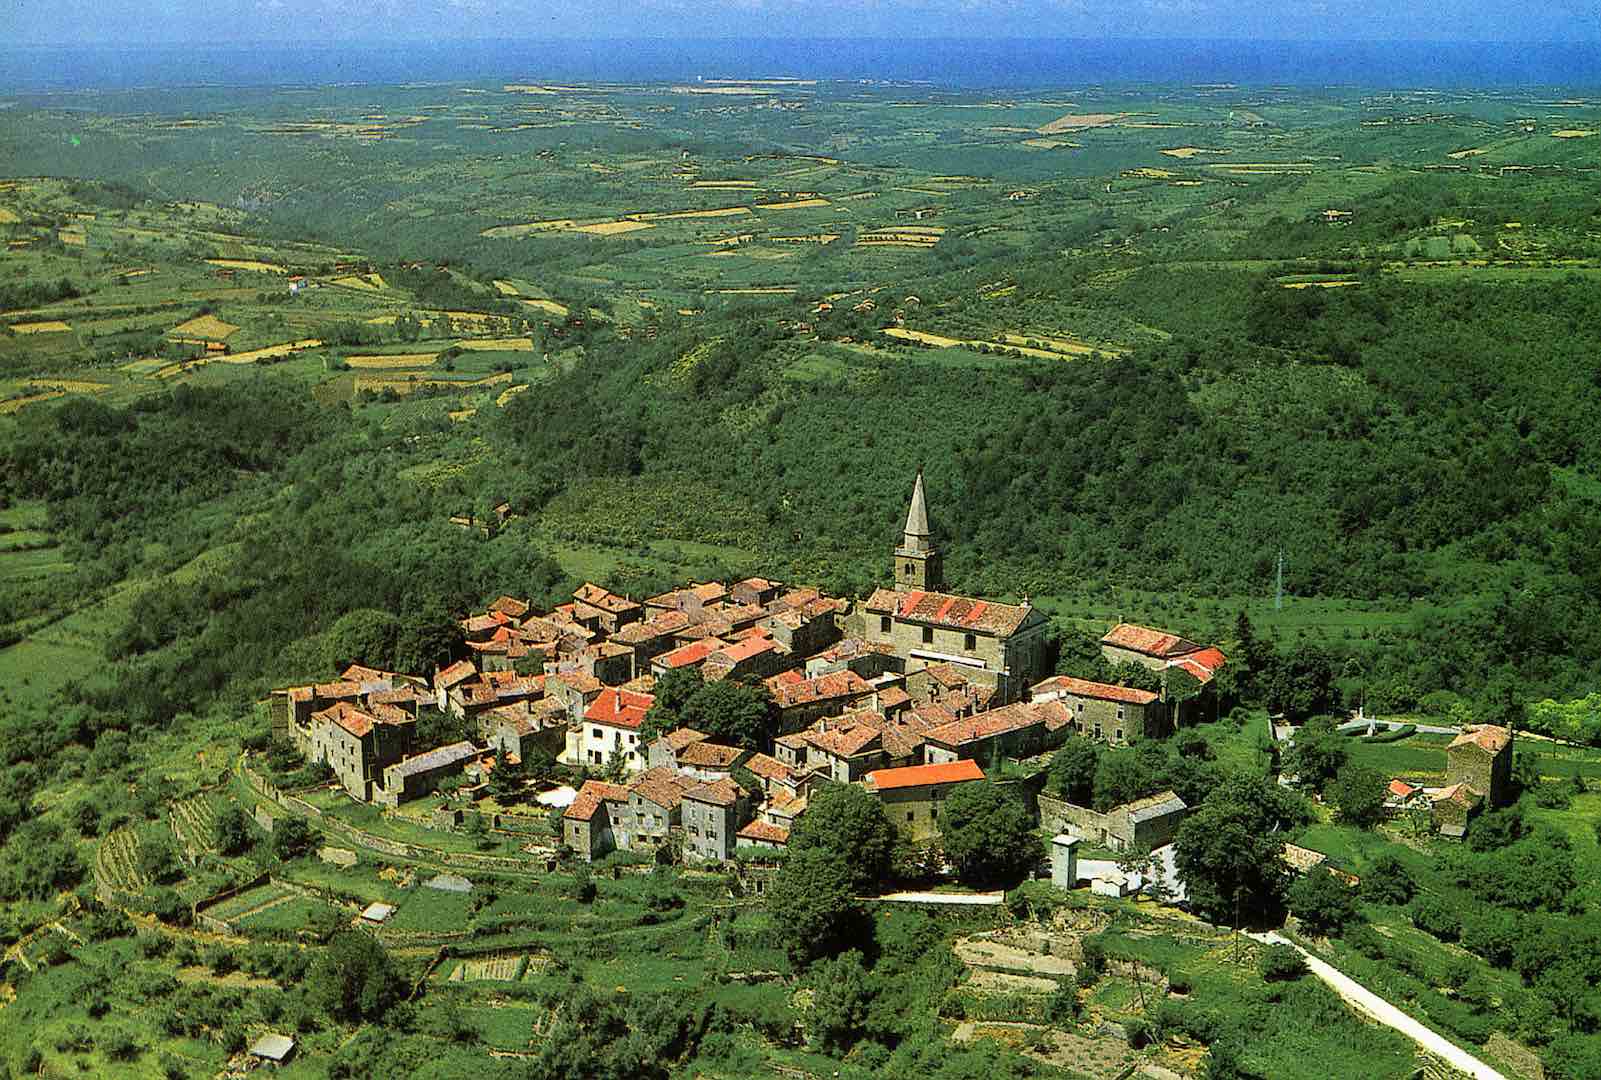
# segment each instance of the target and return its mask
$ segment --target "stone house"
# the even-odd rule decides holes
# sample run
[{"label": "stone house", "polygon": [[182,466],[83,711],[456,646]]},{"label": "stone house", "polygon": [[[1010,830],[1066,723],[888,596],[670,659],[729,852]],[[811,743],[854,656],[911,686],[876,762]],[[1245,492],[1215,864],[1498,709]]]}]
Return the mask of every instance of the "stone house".
[{"label": "stone house", "polygon": [[376,786],[382,784],[384,768],[402,759],[411,749],[415,733],[415,718],[391,706],[381,706],[375,711],[364,710],[341,700],[326,709],[311,715],[308,761],[324,762],[332,768],[341,784],[350,795],[362,801],[371,801]]},{"label": "stone house", "polygon": [[984,772],[974,761],[965,759],[947,763],[875,770],[865,776],[865,788],[879,798],[889,819],[900,835],[916,842],[939,836],[939,812],[945,798],[960,784],[984,779]]},{"label": "stone house", "polygon": [[721,862],[731,858],[737,842],[736,833],[745,820],[748,803],[744,791],[730,779],[722,779],[701,783],[684,791],[681,802],[681,815],[685,839],[685,857],[692,860]]},{"label": "stone house", "polygon": [[758,819],[748,823],[736,833],[736,847],[740,846],[778,850],[787,848],[790,833],[789,829],[772,824],[764,820]]},{"label": "stone house", "polygon": [[659,613],[648,620],[629,624],[610,637],[611,644],[632,649],[631,670],[634,677],[649,672],[654,658],[680,646],[673,634],[689,625],[687,616],[677,611]]},{"label": "stone house", "polygon": [[825,720],[815,729],[803,733],[807,744],[806,769],[836,782],[843,783],[856,782],[884,763],[884,755],[879,728],[868,724],[845,721],[830,722]]},{"label": "stone house", "polygon": [[589,779],[581,787],[574,800],[563,813],[563,843],[583,861],[591,861],[612,850],[628,847],[628,838],[622,824],[628,815],[629,792],[625,786]]},{"label": "stone house", "polygon": [[1492,725],[1467,726],[1447,747],[1447,785],[1464,784],[1476,794],[1486,799],[1491,807],[1503,806],[1510,802],[1512,793],[1513,735],[1509,728]]},{"label": "stone house", "polygon": [[868,681],[887,673],[901,673],[905,663],[895,654],[893,646],[886,643],[871,644],[860,637],[847,637],[807,659],[805,666],[805,677],[813,678],[848,668]]},{"label": "stone house", "polygon": [[1432,823],[1440,835],[1459,840],[1466,834],[1471,817],[1483,806],[1483,798],[1463,781],[1429,792]]},{"label": "stone house", "polygon": [[439,670],[434,677],[433,686],[436,693],[436,708],[442,712],[449,708],[449,692],[462,683],[477,677],[477,669],[470,660],[462,660]]},{"label": "stone house", "polygon": [[778,596],[782,587],[781,583],[758,577],[751,577],[736,583],[729,589],[729,597],[735,604],[762,606],[769,604]]},{"label": "stone house", "polygon": [[678,771],[678,754],[693,743],[708,740],[710,736],[690,728],[678,728],[654,740],[647,748],[648,768],[666,768]]},{"label": "stone house", "polygon": [[[1227,662],[1226,656],[1215,647],[1205,647],[1167,631],[1120,622],[1101,639],[1102,655],[1111,663],[1137,663],[1155,672],[1163,673],[1171,669],[1184,671],[1204,687],[1209,686],[1218,672]],[[1192,710],[1198,711],[1201,707],[1199,699],[1193,699],[1180,707],[1182,714],[1171,717],[1173,723],[1183,722]]]},{"label": "stone house", "polygon": [[639,729],[654,700],[653,696],[615,688],[605,688],[584,713],[580,749],[581,763],[591,766],[604,766],[619,758],[628,771],[640,771],[647,768],[647,747],[641,743]]},{"label": "stone house", "polygon": [[1167,791],[1115,807],[1102,813],[1042,794],[1038,796],[1042,822],[1047,830],[1064,831],[1085,841],[1120,851],[1140,849],[1153,850],[1171,843],[1188,810],[1186,805],[1173,791]]},{"label": "stone house", "polygon": [[1055,700],[1038,704],[1022,702],[959,719],[924,732],[924,759],[930,764],[967,759],[987,764],[1006,758],[1024,758],[1058,745],[1070,727],[1071,715],[1065,705]]},{"label": "stone house", "polygon": [[637,778],[629,787],[628,809],[630,846],[637,847],[666,840],[673,828],[681,825],[681,808],[684,791],[699,785],[697,780],[663,769],[650,769]]},{"label": "stone house", "polygon": [[760,623],[772,636],[792,654],[799,657],[810,657],[839,640],[840,635],[836,619],[837,605],[833,600],[819,598],[793,607],[783,607],[765,616]]},{"label": "stone house", "polygon": [[741,748],[717,744],[707,740],[700,740],[689,744],[676,754],[676,770],[703,782],[711,782],[729,777],[734,769],[751,753]]},{"label": "stone house", "polygon": [[1072,729],[1079,734],[1114,747],[1124,746],[1143,738],[1158,737],[1167,733],[1167,715],[1159,695],[1153,692],[1063,676],[1056,676],[1036,684],[1030,689],[1033,703],[1060,702],[1072,713]]},{"label": "stone house", "polygon": [[573,595],[573,616],[579,622],[601,630],[608,635],[616,633],[620,628],[643,618],[643,606],[594,584],[585,582]]},{"label": "stone house", "polygon": [[546,676],[545,689],[547,696],[560,703],[567,715],[570,722],[576,725],[581,722],[587,710],[601,695],[605,688],[595,677],[576,671]]},{"label": "stone house", "polygon": [[838,715],[870,698],[873,693],[872,685],[849,669],[806,680],[793,671],[764,680],[779,714],[779,731],[787,733],[799,731],[811,726],[817,720]]},{"label": "stone house", "polygon": [[752,636],[727,645],[708,655],[701,668],[703,677],[708,681],[731,679],[745,680],[769,677],[784,669],[789,662],[789,650],[772,637]]},{"label": "stone house", "polygon": [[700,667],[715,652],[729,644],[716,636],[709,636],[699,640],[680,645],[655,657],[650,664],[651,675],[659,678],[674,669]]},{"label": "stone house", "polygon": [[374,801],[393,808],[400,803],[424,796],[436,790],[440,782],[447,778],[461,773],[468,763],[480,756],[480,751],[466,740],[431,750],[389,766],[384,770],[382,788],[374,791]]},{"label": "stone house", "polygon": [[806,786],[797,771],[774,757],[764,753],[755,753],[743,762],[743,766],[762,783],[764,791],[769,798],[780,797],[793,798],[804,793]]}]

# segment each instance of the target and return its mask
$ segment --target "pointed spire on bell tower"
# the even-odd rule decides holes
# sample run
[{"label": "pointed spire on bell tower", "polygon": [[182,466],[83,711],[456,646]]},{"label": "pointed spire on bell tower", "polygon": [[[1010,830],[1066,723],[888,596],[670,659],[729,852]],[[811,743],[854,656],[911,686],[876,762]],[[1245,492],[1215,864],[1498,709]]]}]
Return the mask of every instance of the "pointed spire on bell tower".
[{"label": "pointed spire on bell tower", "polygon": [[922,469],[918,469],[907,514],[902,543],[895,551],[895,588],[900,591],[922,590],[937,591],[942,588],[941,557],[933,543],[926,502]]}]

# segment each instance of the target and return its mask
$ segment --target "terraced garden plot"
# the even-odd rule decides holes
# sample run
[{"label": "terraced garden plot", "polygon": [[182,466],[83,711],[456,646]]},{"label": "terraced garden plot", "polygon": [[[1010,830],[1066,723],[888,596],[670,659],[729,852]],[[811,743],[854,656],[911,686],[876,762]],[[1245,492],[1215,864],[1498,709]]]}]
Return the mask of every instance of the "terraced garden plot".
[{"label": "terraced garden plot", "polygon": [[188,852],[195,855],[216,850],[214,845],[216,809],[209,795],[201,794],[173,804],[170,815],[173,831]]},{"label": "terraced garden plot", "polygon": [[274,906],[299,898],[299,894],[274,883],[268,883],[245,891],[204,910],[204,914],[231,924],[248,917],[259,915]]},{"label": "terraced garden plot", "polygon": [[298,895],[290,894],[229,920],[231,925],[242,930],[277,930],[294,931],[309,928],[318,918],[335,909],[324,902]]},{"label": "terraced garden plot", "polygon": [[462,959],[450,967],[447,981],[455,983],[481,981],[516,982],[524,978],[531,969],[537,970],[545,966],[544,958],[539,958],[538,963],[527,954],[510,954],[502,956]]},{"label": "terraced garden plot", "polygon": [[142,892],[150,883],[137,867],[138,837],[132,826],[123,826],[108,834],[101,842],[97,851],[97,863],[102,876],[114,887],[127,892]]}]

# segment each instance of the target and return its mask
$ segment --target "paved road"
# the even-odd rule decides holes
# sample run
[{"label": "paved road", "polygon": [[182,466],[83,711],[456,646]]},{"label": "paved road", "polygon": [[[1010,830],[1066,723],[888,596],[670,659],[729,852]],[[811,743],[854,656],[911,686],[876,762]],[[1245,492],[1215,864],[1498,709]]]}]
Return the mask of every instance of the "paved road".
[{"label": "paved road", "polygon": [[1327,984],[1345,1001],[1358,1011],[1402,1033],[1431,1053],[1436,1054],[1454,1068],[1478,1080],[1508,1080],[1503,1074],[1365,988],[1329,964],[1275,932],[1247,934],[1254,939],[1267,944],[1288,944],[1302,954],[1310,971]]}]

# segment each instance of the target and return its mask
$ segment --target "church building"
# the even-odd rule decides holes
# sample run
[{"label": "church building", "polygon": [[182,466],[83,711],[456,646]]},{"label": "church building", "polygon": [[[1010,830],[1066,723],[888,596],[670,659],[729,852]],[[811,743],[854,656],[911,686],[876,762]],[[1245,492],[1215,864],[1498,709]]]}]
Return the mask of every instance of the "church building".
[{"label": "church building", "polygon": [[1023,699],[1031,685],[1044,674],[1046,618],[1025,600],[1018,606],[943,593],[942,558],[931,531],[922,474],[918,471],[901,541],[894,550],[894,589],[877,589],[864,606],[864,639],[872,644],[887,645],[904,661],[908,673],[936,664],[957,664],[972,681],[996,689],[996,706]]}]

